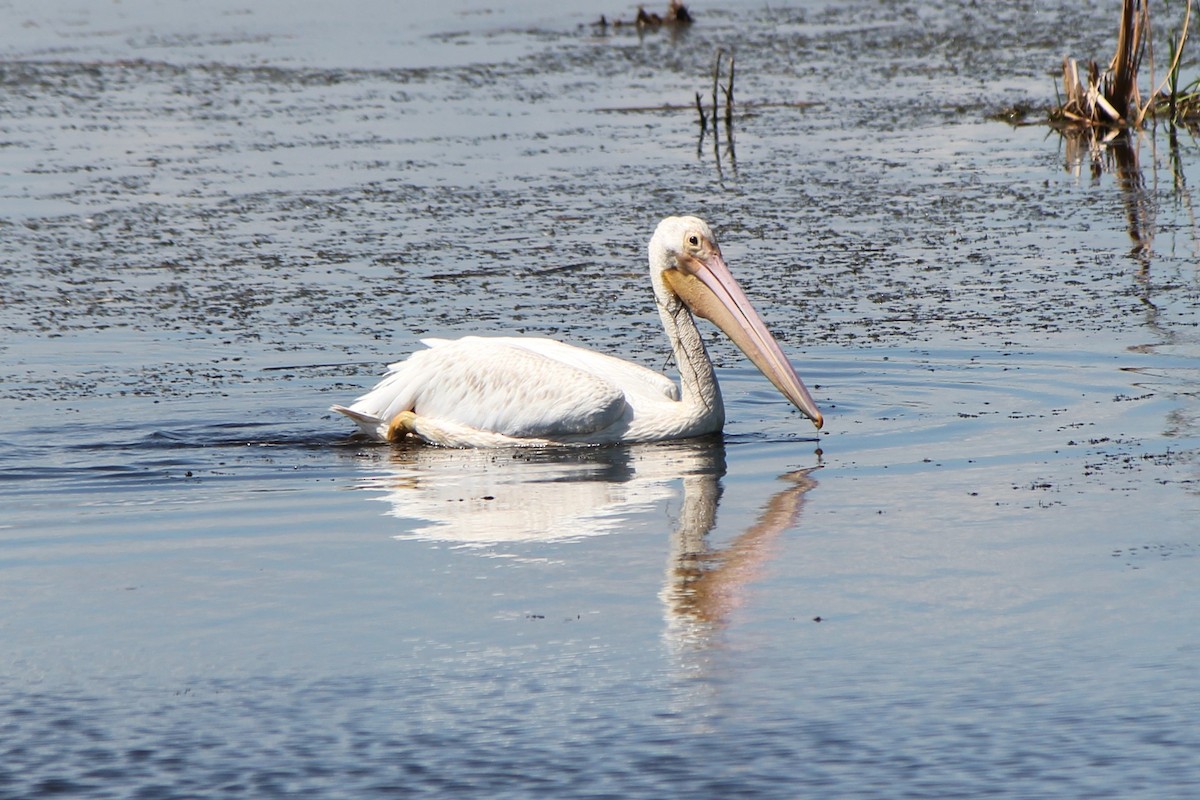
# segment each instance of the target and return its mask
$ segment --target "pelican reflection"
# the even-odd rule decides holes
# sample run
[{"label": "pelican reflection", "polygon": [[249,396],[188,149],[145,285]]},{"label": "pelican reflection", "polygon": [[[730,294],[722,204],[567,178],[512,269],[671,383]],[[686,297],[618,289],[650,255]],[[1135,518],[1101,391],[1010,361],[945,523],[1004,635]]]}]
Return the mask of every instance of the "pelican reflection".
[{"label": "pelican reflection", "polygon": [[677,647],[704,647],[711,637],[728,623],[732,611],[742,603],[746,586],[761,577],[765,565],[774,555],[780,534],[792,528],[798,523],[805,496],[818,483],[809,476],[814,468],[787,472],[779,478],[783,485],[766,502],[756,522],[723,546],[715,547],[710,544],[708,535],[714,526],[720,493],[720,482],[702,474],[684,479],[684,508],[672,539],[666,581],[661,596],[667,611],[668,639]]},{"label": "pelican reflection", "polygon": [[386,452],[385,472],[360,482],[361,488],[382,490],[389,515],[418,522],[394,538],[435,541],[465,547],[487,547],[506,543],[562,541],[617,532],[627,525],[632,516],[677,497],[679,480],[707,474],[715,482],[725,471],[724,446],[719,436],[646,445],[574,448],[516,448],[505,450],[459,450],[423,447],[393,448]]},{"label": "pelican reflection", "polygon": [[806,493],[817,484],[805,469],[780,476],[780,486],[765,501],[755,523],[717,547],[708,539],[716,524],[726,466],[724,443],[720,436],[664,443],[573,449],[460,450],[420,447],[381,449],[383,472],[359,482],[358,488],[379,490],[391,516],[411,521],[394,538],[424,540],[466,548],[563,541],[618,532],[628,526],[634,515],[678,502],[664,585],[660,593],[668,621],[668,638],[676,645],[702,645],[728,622],[731,613],[742,601],[746,585],[757,579],[774,553],[780,535],[797,524]]}]

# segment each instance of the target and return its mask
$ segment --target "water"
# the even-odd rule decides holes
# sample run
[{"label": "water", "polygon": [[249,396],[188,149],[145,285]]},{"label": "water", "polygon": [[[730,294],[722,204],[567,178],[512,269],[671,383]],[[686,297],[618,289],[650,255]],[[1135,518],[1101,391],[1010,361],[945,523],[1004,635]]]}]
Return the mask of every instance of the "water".
[{"label": "water", "polygon": [[[1013,128],[988,118],[1010,105],[1049,103],[1060,56],[1108,58],[1116,17],[1107,7],[877,3],[693,6],[699,23],[683,35],[591,26],[632,12],[622,7],[571,9],[535,1],[505,6],[292,5],[1,4],[0,71],[0,348],[6,413],[0,434],[0,797],[148,797],[1188,797],[1200,784],[1196,731],[1200,381],[1194,141],[1158,135],[1093,163],[1039,126]],[[727,259],[795,361],[829,421],[819,437],[725,341],[712,340],[730,417],[723,437],[648,447],[478,453],[368,446],[324,408],[351,399],[420,337],[506,329],[557,336],[659,367],[667,362],[644,274],[644,243],[661,215],[697,211],[714,223]],[[652,110],[707,96],[716,47],[737,50],[736,150],[698,138],[695,110]]]}]

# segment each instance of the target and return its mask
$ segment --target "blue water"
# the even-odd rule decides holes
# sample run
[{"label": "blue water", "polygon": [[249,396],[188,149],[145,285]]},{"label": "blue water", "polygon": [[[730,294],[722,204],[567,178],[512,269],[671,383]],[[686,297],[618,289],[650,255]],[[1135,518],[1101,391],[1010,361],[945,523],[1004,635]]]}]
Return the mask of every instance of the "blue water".
[{"label": "blue water", "polygon": [[[1107,54],[1114,24],[1070,24],[1076,9],[856,4],[695,8],[697,27],[683,36],[590,27],[601,12],[539,4],[398,12],[391,6],[206,6],[203,13],[126,1],[118,5],[8,4],[0,31],[0,276],[0,685],[0,798],[374,797],[610,798],[1188,797],[1200,790],[1196,717],[1200,541],[1200,298],[1190,192],[1198,153],[1186,137],[1176,166],[1162,135],[1139,142],[1137,169],[1070,154],[1055,133],[988,120],[1001,104],[1052,97],[1055,58]],[[819,435],[724,341],[711,344],[729,409],[724,436],[654,446],[473,452],[368,445],[325,408],[351,399],[422,336],[502,330],[554,335],[659,367],[668,366],[644,274],[644,243],[658,217],[687,209],[711,218],[731,266],[791,355],[829,421]],[[641,111],[707,91],[715,46],[738,48],[737,152],[698,141],[694,111]]]}]

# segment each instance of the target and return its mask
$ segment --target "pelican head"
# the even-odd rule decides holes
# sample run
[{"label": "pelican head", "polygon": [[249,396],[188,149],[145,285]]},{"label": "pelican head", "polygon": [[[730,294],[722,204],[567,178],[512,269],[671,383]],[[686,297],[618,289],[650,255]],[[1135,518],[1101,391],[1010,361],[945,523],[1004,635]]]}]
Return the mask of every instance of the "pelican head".
[{"label": "pelican head", "polygon": [[728,269],[712,231],[706,222],[694,216],[667,217],[658,226],[649,244],[653,284],[660,303],[665,305],[674,295],[695,315],[711,321],[728,336],[788,400],[820,429],[824,420],[811,396],[777,342]]}]

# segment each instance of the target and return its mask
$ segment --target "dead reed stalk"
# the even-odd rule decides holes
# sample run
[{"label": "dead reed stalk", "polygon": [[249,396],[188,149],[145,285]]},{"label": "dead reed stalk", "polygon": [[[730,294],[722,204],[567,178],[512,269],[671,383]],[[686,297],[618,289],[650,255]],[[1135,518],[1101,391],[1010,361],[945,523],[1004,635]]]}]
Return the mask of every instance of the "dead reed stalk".
[{"label": "dead reed stalk", "polygon": [[[713,60],[711,97],[712,101],[711,115],[707,114],[703,106],[700,93],[695,93],[695,102],[700,130],[700,135],[697,150],[698,157],[702,152],[704,140],[710,119],[713,138],[713,147],[719,177],[721,173],[721,137],[719,121],[720,105],[720,98],[724,96],[725,106],[724,112],[726,152],[736,175],[736,157],[734,151],[734,134],[733,130],[735,61],[733,51],[718,47]],[[728,58],[728,78],[726,83],[722,84],[722,62]]]},{"label": "dead reed stalk", "polygon": [[1198,93],[1194,82],[1183,95],[1178,91],[1178,70],[1190,25],[1192,0],[1187,0],[1183,22],[1166,77],[1143,104],[1138,84],[1138,73],[1145,55],[1149,50],[1153,72],[1153,46],[1150,36],[1149,0],[1123,0],[1116,51],[1107,69],[1101,72],[1094,61],[1087,62],[1086,77],[1081,77],[1078,60],[1068,57],[1063,58],[1061,105],[1050,114],[1051,122],[1068,127],[1102,126],[1112,128],[1139,127],[1147,117],[1165,110],[1172,122],[1187,115],[1200,113],[1200,105],[1187,102]]},{"label": "dead reed stalk", "polygon": [[734,52],[730,50],[729,55],[729,73],[728,82],[723,89],[726,103],[725,112],[725,122],[727,130],[731,130],[733,122],[733,109],[734,105],[733,96],[733,91],[735,68]]},{"label": "dead reed stalk", "polygon": [[[712,118],[714,130],[716,129],[719,108],[718,97],[723,94],[725,101],[725,123],[727,135],[732,135],[734,98],[733,92],[735,71],[735,63],[733,50],[727,51],[723,48],[718,48],[714,60],[712,79]],[[728,81],[723,86],[720,82],[722,71],[722,59],[728,56]]]},{"label": "dead reed stalk", "polygon": [[1094,61],[1088,61],[1086,81],[1081,78],[1077,60],[1064,56],[1062,86],[1065,99],[1051,116],[1052,120],[1073,124],[1125,127],[1141,118],[1141,107],[1138,85],[1138,72],[1147,45],[1150,19],[1147,0],[1123,0],[1116,52],[1108,68],[1102,74]]}]

